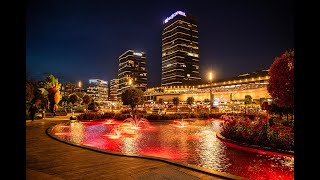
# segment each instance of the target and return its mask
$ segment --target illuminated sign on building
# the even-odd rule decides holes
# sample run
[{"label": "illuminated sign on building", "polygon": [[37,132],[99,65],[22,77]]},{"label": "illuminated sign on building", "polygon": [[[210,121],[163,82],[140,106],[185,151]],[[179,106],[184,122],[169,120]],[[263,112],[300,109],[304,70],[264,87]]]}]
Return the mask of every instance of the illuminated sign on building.
[{"label": "illuminated sign on building", "polygon": [[140,56],[142,56],[142,53],[140,53],[134,52],[133,55]]},{"label": "illuminated sign on building", "polygon": [[214,98],[213,106],[216,107],[220,106],[219,105],[219,98]]},{"label": "illuminated sign on building", "polygon": [[186,16],[185,13],[186,12],[178,11],[174,13],[169,17],[168,17],[164,20],[164,24],[168,22],[168,21],[172,19],[179,14],[179,15]]}]

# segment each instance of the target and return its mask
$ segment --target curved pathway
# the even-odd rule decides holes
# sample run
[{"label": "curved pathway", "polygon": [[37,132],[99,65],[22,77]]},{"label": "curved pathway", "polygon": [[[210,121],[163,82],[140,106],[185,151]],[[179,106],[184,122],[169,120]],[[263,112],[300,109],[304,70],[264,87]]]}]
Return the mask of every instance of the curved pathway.
[{"label": "curved pathway", "polygon": [[186,168],[159,161],[139,158],[119,156],[101,153],[63,143],[53,139],[46,134],[46,129],[54,125],[62,122],[64,118],[47,118],[49,119],[37,120],[33,122],[27,121],[26,124],[26,179],[35,180],[41,179],[52,180],[57,180],[66,179],[70,180],[77,179],[84,179],[88,180],[95,179],[157,179],[181,179],[185,180],[206,179],[226,179]]}]

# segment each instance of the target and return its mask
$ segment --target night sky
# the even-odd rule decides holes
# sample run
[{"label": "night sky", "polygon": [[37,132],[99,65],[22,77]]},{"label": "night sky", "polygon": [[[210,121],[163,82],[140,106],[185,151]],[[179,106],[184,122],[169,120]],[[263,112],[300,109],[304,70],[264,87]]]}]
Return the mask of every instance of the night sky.
[{"label": "night sky", "polygon": [[137,0],[133,1],[87,0],[28,0],[27,4],[26,27],[26,74],[29,79],[43,80],[49,74],[53,74],[58,77],[60,82],[70,82],[75,83],[80,80],[87,84],[89,78],[97,78],[109,81],[117,77],[118,63],[118,57],[128,49],[147,52],[148,87],[159,86],[161,81],[161,33],[164,19],[179,10],[198,17],[200,61],[200,70],[201,76],[205,81],[210,67],[216,72],[216,79],[222,79],[236,76],[240,74],[269,68],[275,57],[280,56],[285,50],[294,48],[294,11],[293,1],[269,0],[264,1],[244,0],[215,0],[147,1]]}]

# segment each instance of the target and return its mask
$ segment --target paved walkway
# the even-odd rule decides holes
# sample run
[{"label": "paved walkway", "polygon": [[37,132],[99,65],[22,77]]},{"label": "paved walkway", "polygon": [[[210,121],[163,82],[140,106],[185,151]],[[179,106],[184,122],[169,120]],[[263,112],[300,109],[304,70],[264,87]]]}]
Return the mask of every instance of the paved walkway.
[{"label": "paved walkway", "polygon": [[44,179],[49,180],[57,180],[66,179],[70,180],[83,179],[87,180],[96,179],[109,179],[139,179],[143,180],[148,179],[181,179],[185,180],[208,179],[225,179],[223,178],[213,176],[186,168],[154,160],[138,158],[119,156],[102,153],[97,152],[63,143],[53,139],[46,134],[46,129],[69,119],[70,115],[64,117],[50,118],[39,120],[32,122],[29,120],[26,121],[26,179],[35,180],[40,180]]}]

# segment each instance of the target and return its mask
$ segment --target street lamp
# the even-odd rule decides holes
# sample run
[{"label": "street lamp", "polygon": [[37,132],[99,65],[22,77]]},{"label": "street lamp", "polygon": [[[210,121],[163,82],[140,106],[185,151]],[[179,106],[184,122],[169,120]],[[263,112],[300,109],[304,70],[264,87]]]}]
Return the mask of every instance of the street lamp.
[{"label": "street lamp", "polygon": [[212,87],[213,73],[211,72],[209,72],[209,76],[210,88],[210,107],[209,111],[211,114],[212,108]]},{"label": "street lamp", "polygon": [[79,94],[81,94],[81,90],[82,82],[80,81],[78,82],[79,90]]},{"label": "street lamp", "polygon": [[129,83],[130,87],[132,84],[132,80],[133,79],[129,78]]}]

